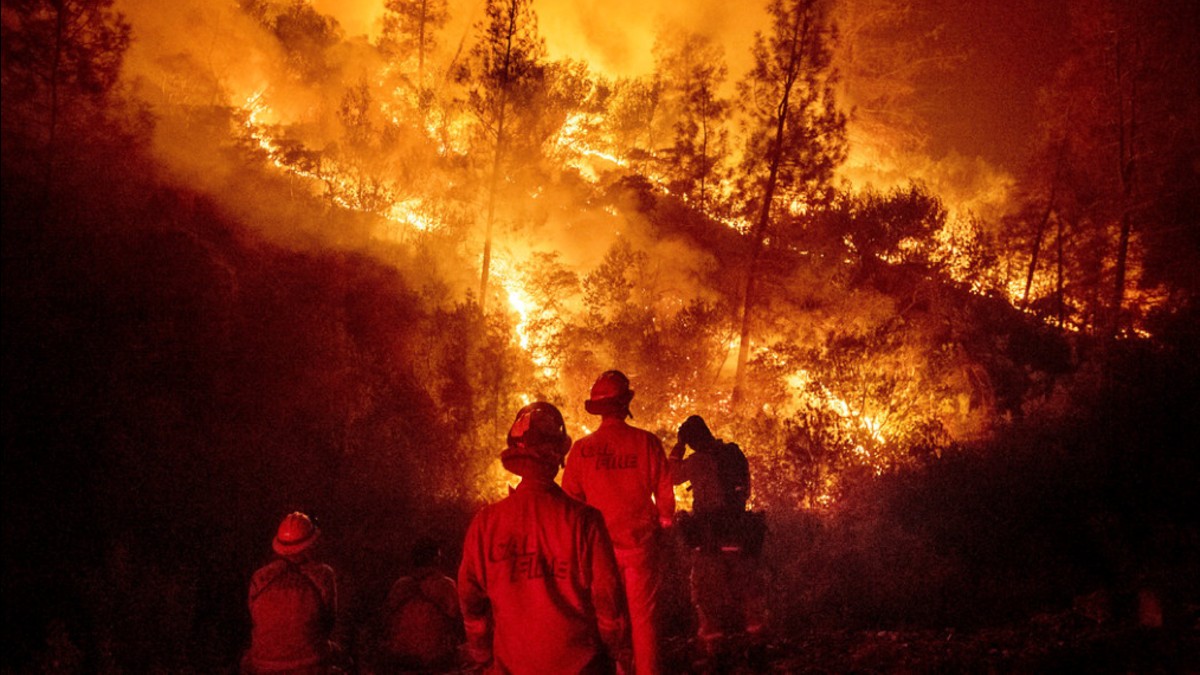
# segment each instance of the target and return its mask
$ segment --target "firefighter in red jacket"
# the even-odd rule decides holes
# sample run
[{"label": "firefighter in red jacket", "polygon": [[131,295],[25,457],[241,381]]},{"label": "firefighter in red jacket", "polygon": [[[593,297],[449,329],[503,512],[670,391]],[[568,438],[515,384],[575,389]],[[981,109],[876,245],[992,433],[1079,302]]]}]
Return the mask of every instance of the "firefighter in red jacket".
[{"label": "firefighter in red jacket", "polygon": [[251,644],[241,666],[244,673],[287,673],[291,675],[320,675],[334,671],[333,664],[340,651],[332,639],[337,607],[336,577],[333,569],[312,559],[313,546],[319,538],[321,532],[305,513],[294,512],[287,515],[280,524],[272,543],[276,558],[253,574],[249,590],[249,607],[252,621]]},{"label": "firefighter in red jacket", "polygon": [[619,667],[626,672],[630,653],[627,615],[618,568],[601,512],[567,496],[554,481],[571,442],[559,411],[550,403],[538,402],[522,408],[515,420],[500,459],[507,470],[522,477],[522,481],[505,499],[483,508],[468,527],[457,584],[467,640],[467,651],[475,666],[496,673],[611,673]]},{"label": "firefighter in red jacket", "polygon": [[594,383],[584,409],[601,417],[600,426],[595,432],[578,440],[568,456],[562,482],[564,490],[570,495],[596,507],[602,512],[614,544],[626,591],[631,623],[636,673],[640,675],[652,675],[661,672],[658,643],[657,607],[662,579],[660,530],[671,525],[675,508],[673,487],[665,453],[659,439],[651,433],[627,424],[626,419],[631,417],[629,405],[633,395],[628,378],[619,370],[603,372]]}]

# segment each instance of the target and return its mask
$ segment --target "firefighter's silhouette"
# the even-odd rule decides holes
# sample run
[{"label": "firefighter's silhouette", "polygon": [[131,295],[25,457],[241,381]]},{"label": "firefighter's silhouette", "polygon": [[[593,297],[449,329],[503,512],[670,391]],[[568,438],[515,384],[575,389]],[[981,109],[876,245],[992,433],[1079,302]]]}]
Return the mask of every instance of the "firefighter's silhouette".
[{"label": "firefighter's silhouette", "polygon": [[[728,637],[739,635],[760,640],[767,621],[765,590],[759,558],[766,528],[761,514],[746,511],[746,506],[750,493],[750,476],[747,461],[739,446],[715,438],[702,417],[692,415],[678,428],[678,440],[671,453],[671,471],[675,484],[689,483],[693,498],[692,514],[680,514],[679,529],[691,552],[691,593],[698,620],[698,638],[709,653],[717,652]],[[688,447],[695,451],[684,457]]]},{"label": "firefighter's silhouette", "polygon": [[411,547],[410,572],[397,580],[390,589],[380,616],[377,654],[374,660],[374,669],[378,674],[447,672],[455,669],[457,651],[462,641],[462,620],[455,581],[440,571],[443,559],[441,546],[431,537],[422,537]]}]

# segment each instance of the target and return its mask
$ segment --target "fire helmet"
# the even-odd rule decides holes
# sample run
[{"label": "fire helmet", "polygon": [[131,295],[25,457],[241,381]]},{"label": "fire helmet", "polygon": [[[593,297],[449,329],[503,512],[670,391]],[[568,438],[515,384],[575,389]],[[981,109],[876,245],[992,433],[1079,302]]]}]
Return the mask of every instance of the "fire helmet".
[{"label": "fire helmet", "polygon": [[298,554],[307,549],[319,538],[320,530],[306,514],[297,511],[287,515],[280,524],[273,542],[273,550],[280,555],[289,556]]},{"label": "fire helmet", "polygon": [[618,413],[623,411],[629,416],[628,406],[634,394],[630,387],[630,381],[625,374],[617,370],[609,370],[602,373],[592,386],[589,399],[585,403],[585,408],[589,413],[599,415]]},{"label": "fire helmet", "polygon": [[562,415],[554,405],[543,401],[538,401],[525,406],[518,412],[507,437],[507,447],[501,455],[501,460],[506,469],[521,474],[519,464],[521,460],[531,460],[543,465],[559,467],[571,446],[571,439],[567,433]]}]

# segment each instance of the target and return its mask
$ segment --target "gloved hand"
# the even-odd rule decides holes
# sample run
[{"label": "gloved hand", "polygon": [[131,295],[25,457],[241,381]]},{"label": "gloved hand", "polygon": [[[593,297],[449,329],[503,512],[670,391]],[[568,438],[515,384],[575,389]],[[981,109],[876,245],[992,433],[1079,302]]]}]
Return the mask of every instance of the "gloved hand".
[{"label": "gloved hand", "polygon": [[673,447],[670,454],[670,458],[675,459],[683,459],[686,449],[686,445],[680,440],[678,440]]}]

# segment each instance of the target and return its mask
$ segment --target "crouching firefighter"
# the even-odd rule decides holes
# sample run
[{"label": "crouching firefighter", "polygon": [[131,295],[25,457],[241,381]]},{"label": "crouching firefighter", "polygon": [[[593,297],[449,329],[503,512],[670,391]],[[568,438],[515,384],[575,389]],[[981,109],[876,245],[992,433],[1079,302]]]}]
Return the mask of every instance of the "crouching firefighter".
[{"label": "crouching firefighter", "polygon": [[[703,647],[710,655],[719,650],[726,639],[742,633],[753,642],[761,639],[767,619],[765,589],[759,559],[766,529],[763,514],[745,511],[750,491],[750,478],[747,460],[738,445],[715,438],[702,418],[692,415],[678,428],[678,440],[669,457],[674,484],[689,483],[693,498],[693,513],[680,515],[679,528],[686,544],[692,550],[691,593],[698,620],[698,636]],[[694,452],[684,458],[689,446]]]},{"label": "crouching firefighter", "polygon": [[306,513],[292,512],[283,519],[272,542],[275,558],[252,575],[249,590],[249,607],[252,623],[250,647],[242,662],[242,672],[250,674],[285,673],[292,675],[321,675],[344,672],[340,667],[341,651],[332,638],[337,610],[336,576],[332,567],[313,560],[313,551],[321,532]]},{"label": "crouching firefighter", "polygon": [[501,453],[502,466],[523,479],[507,497],[478,511],[467,531],[458,578],[458,589],[467,641],[467,651],[476,668],[495,673],[605,673],[628,672],[631,651],[625,599],[613,547],[600,511],[570,497],[554,481],[571,444],[560,411],[549,403],[537,402],[520,409],[507,438],[507,449]]},{"label": "crouching firefighter", "polygon": [[411,573],[400,578],[392,586],[381,613],[381,634],[377,636],[378,650],[375,660],[377,671],[383,673],[419,673],[446,672],[454,670],[458,648],[461,643],[462,623],[457,590],[454,580],[442,573],[442,547],[430,537],[422,537],[411,549]]}]

